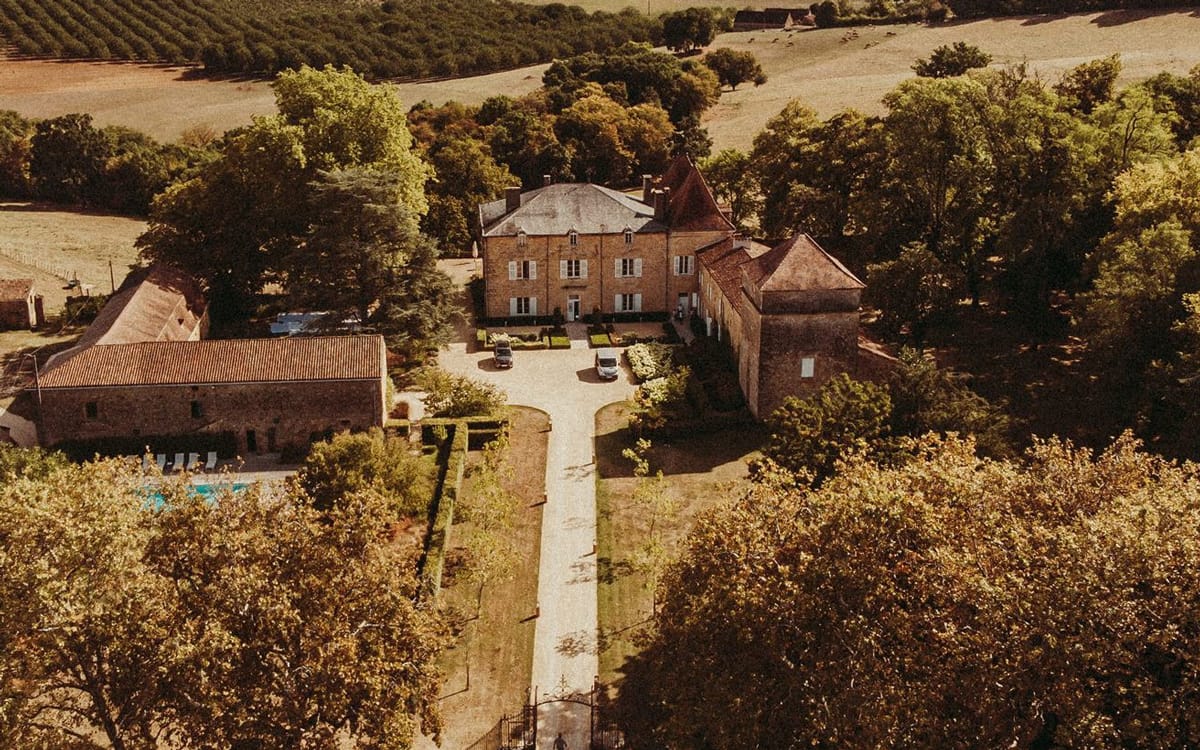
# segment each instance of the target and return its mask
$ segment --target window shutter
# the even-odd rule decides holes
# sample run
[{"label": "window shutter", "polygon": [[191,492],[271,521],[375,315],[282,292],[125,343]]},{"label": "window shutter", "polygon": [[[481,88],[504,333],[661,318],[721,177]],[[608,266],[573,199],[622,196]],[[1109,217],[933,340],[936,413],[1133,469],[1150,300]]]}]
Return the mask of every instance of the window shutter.
[{"label": "window shutter", "polygon": [[806,357],[801,359],[801,378],[812,378],[814,375],[814,365],[815,361],[814,358]]},{"label": "window shutter", "polygon": [[674,275],[681,275],[681,265],[680,261],[682,256],[674,256]]},{"label": "window shutter", "polygon": [[635,293],[633,296],[633,311],[640,312],[642,308],[642,295],[639,293]]},{"label": "window shutter", "polygon": [[568,262],[565,260],[560,260],[560,278],[564,279],[568,277]]},{"label": "window shutter", "polygon": [[614,296],[614,312],[621,312],[621,307],[622,297],[619,293]]},{"label": "window shutter", "polygon": [[515,316],[517,313],[517,298],[514,297],[509,299],[509,314]]},{"label": "window shutter", "polygon": [[580,274],[581,278],[587,278],[588,274],[588,261],[585,259],[580,261]]},{"label": "window shutter", "polygon": [[538,315],[537,306],[537,297],[531,297],[529,304],[530,315]]},{"label": "window shutter", "polygon": [[508,266],[508,270],[509,280],[516,280],[517,276],[517,261],[509,261]]},{"label": "window shutter", "polygon": [[614,275],[618,277],[622,277],[622,260],[618,258],[614,260]]},{"label": "window shutter", "polygon": [[529,261],[529,279],[537,279],[537,261]]},{"label": "window shutter", "polygon": [[642,259],[637,257],[634,261],[634,277],[642,277]]}]

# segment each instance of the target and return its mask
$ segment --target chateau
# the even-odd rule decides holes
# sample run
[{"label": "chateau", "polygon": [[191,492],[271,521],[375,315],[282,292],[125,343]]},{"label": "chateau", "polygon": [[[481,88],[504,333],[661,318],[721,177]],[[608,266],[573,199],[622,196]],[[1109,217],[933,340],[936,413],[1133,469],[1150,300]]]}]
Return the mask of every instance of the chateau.
[{"label": "chateau", "polygon": [[685,157],[678,157],[660,179],[645,177],[640,197],[591,184],[547,184],[531,192],[509,187],[504,199],[479,206],[487,318],[513,325],[560,312],[568,322],[594,311],[609,316],[664,314],[699,315],[710,335],[728,342],[738,362],[739,381],[753,414],[765,418],[789,395],[808,395],[839,371],[870,378],[892,358],[859,335],[859,309],[864,283],[807,235],[799,234],[772,248],[739,237],[696,167]]}]

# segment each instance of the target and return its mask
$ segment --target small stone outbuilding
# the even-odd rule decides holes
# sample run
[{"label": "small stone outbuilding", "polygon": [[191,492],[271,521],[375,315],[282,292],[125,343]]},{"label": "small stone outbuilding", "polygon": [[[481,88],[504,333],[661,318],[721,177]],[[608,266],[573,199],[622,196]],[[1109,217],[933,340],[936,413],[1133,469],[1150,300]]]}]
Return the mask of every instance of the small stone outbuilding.
[{"label": "small stone outbuilding", "polygon": [[0,330],[35,330],[44,323],[43,298],[35,292],[33,279],[0,279]]}]

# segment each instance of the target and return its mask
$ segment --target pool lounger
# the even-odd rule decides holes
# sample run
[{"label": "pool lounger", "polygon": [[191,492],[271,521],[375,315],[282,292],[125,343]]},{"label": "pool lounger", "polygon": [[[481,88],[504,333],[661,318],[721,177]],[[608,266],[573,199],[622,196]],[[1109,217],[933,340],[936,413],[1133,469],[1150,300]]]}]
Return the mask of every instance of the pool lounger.
[{"label": "pool lounger", "polygon": [[189,470],[195,467],[199,464],[200,453],[189,453],[188,456],[186,465]]},{"label": "pool lounger", "polygon": [[184,462],[185,458],[185,454],[181,452],[175,454],[172,464],[172,471],[178,471],[185,468]]},{"label": "pool lounger", "polygon": [[216,451],[209,451],[207,454],[207,459],[204,467],[206,471],[210,471],[215,470],[218,458]]},{"label": "pool lounger", "polygon": [[160,472],[164,470],[166,465],[167,458],[165,454],[156,454],[156,462],[158,469]]}]

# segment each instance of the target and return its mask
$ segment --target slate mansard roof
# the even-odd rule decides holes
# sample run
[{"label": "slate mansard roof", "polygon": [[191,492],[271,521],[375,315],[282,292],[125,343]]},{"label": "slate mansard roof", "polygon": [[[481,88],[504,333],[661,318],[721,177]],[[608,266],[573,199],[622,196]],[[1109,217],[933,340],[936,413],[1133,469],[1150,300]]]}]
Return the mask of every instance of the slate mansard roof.
[{"label": "slate mansard roof", "polygon": [[531,236],[566,236],[571,230],[581,234],[617,234],[628,228],[638,233],[666,232],[667,227],[654,219],[654,208],[627,194],[597,185],[582,183],[563,183],[550,185],[521,194],[519,207],[509,213],[506,200],[502,199],[483,204],[479,208],[483,237],[514,236],[521,232]]},{"label": "slate mansard roof", "polygon": [[90,346],[41,375],[41,389],[174,385],[225,384],[275,382],[380,380],[384,372],[384,343],[381,335],[361,336],[297,337],[275,339],[164,341]]}]

